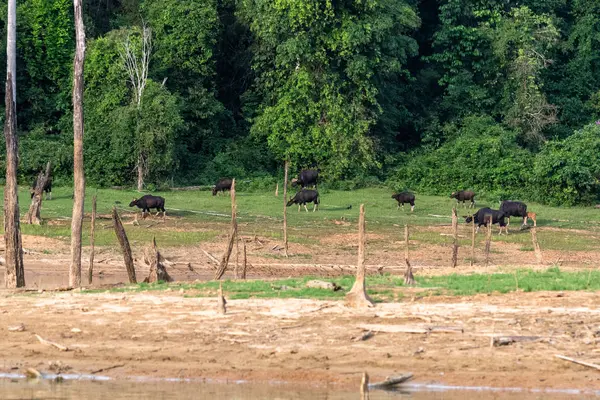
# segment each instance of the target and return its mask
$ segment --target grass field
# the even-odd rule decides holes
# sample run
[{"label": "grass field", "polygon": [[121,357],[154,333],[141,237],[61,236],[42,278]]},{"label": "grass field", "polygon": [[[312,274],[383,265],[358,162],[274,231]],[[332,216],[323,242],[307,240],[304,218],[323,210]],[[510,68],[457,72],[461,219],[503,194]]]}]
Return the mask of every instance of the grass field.
[{"label": "grass field", "polygon": [[[417,194],[415,211],[411,214],[409,205],[403,210],[397,208],[396,203],[391,197],[391,191],[383,188],[372,188],[352,191],[321,190],[321,209],[316,213],[297,212],[297,206],[287,208],[291,242],[310,244],[318,243],[320,239],[334,234],[355,232],[359,205],[366,204],[367,231],[395,237],[403,235],[400,228],[405,224],[421,227],[450,225],[451,208],[457,203],[449,198]],[[212,240],[223,232],[223,228],[229,219],[230,201],[229,196],[214,196],[208,191],[173,191],[153,193],[165,197],[168,218],[164,225],[160,219],[144,221],[145,225],[156,224],[150,229],[127,229],[133,241],[147,242],[155,235],[162,246],[193,244]],[[596,248],[600,231],[600,211],[589,207],[555,208],[529,203],[528,209],[537,213],[539,228],[554,228],[543,230],[539,235],[541,244],[545,249],[568,250],[591,250]],[[275,197],[272,190],[267,193],[239,191],[237,195],[238,215],[241,233],[249,235],[260,235],[277,239],[281,237],[282,197]],[[22,225],[25,234],[67,239],[70,233],[69,219],[72,209],[71,188],[54,188],[53,200],[43,202],[42,217],[46,222],[41,226]],[[116,245],[116,240],[111,229],[105,229],[111,222],[101,217],[108,217],[113,206],[117,206],[125,219],[134,209],[128,207],[129,201],[141,195],[135,191],[87,188],[85,211],[90,212],[92,195],[97,194],[98,198],[99,227],[96,234],[97,245]],[[510,236],[495,236],[495,240],[519,244],[522,251],[532,251],[530,236],[527,231],[518,231],[519,221],[514,217]],[[414,239],[425,244],[448,244],[451,239],[436,232],[420,230],[412,235]],[[25,213],[29,205],[29,194],[25,187],[20,191],[21,213]],[[485,206],[499,208],[497,204],[478,199],[477,208]],[[457,208],[460,216],[467,215],[471,211],[461,205]],[[87,221],[84,230],[84,244],[88,241]],[[461,243],[467,245],[470,238],[461,238]],[[483,240],[483,235],[478,235],[479,240]]]}]

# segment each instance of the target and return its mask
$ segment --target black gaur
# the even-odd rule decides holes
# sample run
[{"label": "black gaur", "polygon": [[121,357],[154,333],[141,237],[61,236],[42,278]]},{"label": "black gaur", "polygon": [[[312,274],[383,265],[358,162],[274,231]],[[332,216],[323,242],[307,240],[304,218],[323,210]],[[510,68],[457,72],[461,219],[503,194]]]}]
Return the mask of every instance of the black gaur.
[{"label": "black gaur", "polygon": [[142,209],[142,217],[146,212],[150,213],[150,209],[157,209],[156,216],[161,211],[165,217],[166,213],[164,206],[165,200],[163,197],[150,195],[145,195],[138,199],[134,198],[132,202],[128,205],[131,207],[137,206],[138,208]]},{"label": "black gaur", "polygon": [[465,201],[470,201],[469,208],[473,207],[473,209],[475,205],[475,201],[474,198],[476,194],[474,192],[461,190],[462,191],[454,192],[450,195],[450,199],[454,198],[457,200],[457,204],[461,202],[465,205]]},{"label": "black gaur", "polygon": [[300,207],[302,204],[307,212],[308,212],[306,205],[306,203],[314,202],[313,212],[318,209],[319,201],[319,195],[317,191],[313,190],[303,189],[295,194],[293,198],[288,201],[287,206],[294,204],[298,204],[298,211],[300,211]]},{"label": "black gaur", "polygon": [[222,178],[224,179],[220,179],[212,189],[212,193],[214,197],[216,195],[220,192],[230,191],[231,189],[232,183],[232,179],[228,178]]},{"label": "black gaur", "polygon": [[415,203],[415,196],[413,193],[407,192],[403,192],[401,193],[393,194],[392,197],[394,199],[398,202],[398,208],[400,208],[400,206],[404,207],[404,203],[409,203],[411,206],[411,212],[414,211]]},{"label": "black gaur", "polygon": [[501,234],[503,229],[506,230],[506,223],[504,219],[504,215],[501,211],[497,210],[493,210],[487,207],[479,209],[476,213],[471,216],[466,216],[465,221],[470,224],[474,219],[474,222],[477,226],[477,232],[482,225],[487,227],[491,218],[492,224],[498,223],[500,227],[500,231],[499,234]]}]

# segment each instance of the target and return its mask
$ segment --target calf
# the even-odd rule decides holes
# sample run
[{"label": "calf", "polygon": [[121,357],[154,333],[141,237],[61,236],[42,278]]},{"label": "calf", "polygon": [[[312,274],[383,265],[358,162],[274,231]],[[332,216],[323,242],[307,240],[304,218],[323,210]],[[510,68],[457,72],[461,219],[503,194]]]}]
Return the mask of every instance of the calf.
[{"label": "calf", "polygon": [[500,207],[500,211],[504,213],[504,216],[508,218],[508,226],[510,223],[510,217],[514,216],[523,218],[522,223],[524,226],[527,222],[527,205],[524,203],[516,201],[502,201]]},{"label": "calf", "polygon": [[296,187],[296,186],[300,185],[301,189],[310,186],[314,186],[317,190],[317,185],[319,170],[302,170],[297,178],[292,179],[291,183],[292,187]]},{"label": "calf", "polygon": [[293,198],[288,201],[287,206],[294,204],[298,204],[298,211],[300,211],[300,206],[303,205],[307,213],[308,211],[306,203],[314,202],[313,212],[318,209],[319,201],[319,195],[317,191],[313,190],[303,189],[295,194]]},{"label": "calf", "polygon": [[149,195],[145,195],[138,199],[134,198],[132,202],[128,205],[131,207],[137,206],[137,207],[142,209],[142,217],[144,217],[146,210],[149,214],[151,209],[153,208],[157,210],[156,214],[157,216],[159,212],[163,212],[163,217],[167,215],[164,207],[165,199],[162,197]]},{"label": "calf", "polygon": [[465,201],[470,201],[470,203],[469,208],[473,207],[473,209],[475,205],[475,201],[474,198],[476,194],[474,193],[475,192],[462,190],[457,192],[453,192],[450,197],[451,199],[454,198],[457,200],[457,204],[461,202],[462,200],[463,205],[465,205]]},{"label": "calf", "polygon": [[[46,193],[46,200],[51,200],[52,196],[52,177],[49,177],[45,184],[42,191]],[[37,175],[33,182],[31,190],[30,189],[31,198],[33,198],[35,193],[35,189],[37,185],[38,181]]]},{"label": "calf", "polygon": [[506,229],[506,223],[504,219],[505,217],[501,211],[497,210],[493,210],[486,207],[479,210],[471,216],[466,217],[465,221],[468,223],[474,222],[477,226],[476,233],[482,225],[487,227],[491,217],[492,223],[493,224],[499,223],[500,229],[499,235],[501,234],[503,229],[508,233]]},{"label": "calf", "polygon": [[224,179],[220,179],[212,189],[212,192],[213,196],[217,195],[219,191],[224,193],[226,191],[230,191],[231,189],[232,183],[232,179],[228,178],[222,178]]},{"label": "calf", "polygon": [[527,218],[531,219],[533,222],[535,228],[536,226],[536,213],[532,212],[527,212]]},{"label": "calf", "polygon": [[400,206],[404,207],[404,203],[409,203],[411,206],[411,212],[414,211],[415,201],[415,197],[413,193],[407,192],[401,192],[403,193],[392,194],[394,195],[390,196],[398,202],[398,208],[400,208]]}]

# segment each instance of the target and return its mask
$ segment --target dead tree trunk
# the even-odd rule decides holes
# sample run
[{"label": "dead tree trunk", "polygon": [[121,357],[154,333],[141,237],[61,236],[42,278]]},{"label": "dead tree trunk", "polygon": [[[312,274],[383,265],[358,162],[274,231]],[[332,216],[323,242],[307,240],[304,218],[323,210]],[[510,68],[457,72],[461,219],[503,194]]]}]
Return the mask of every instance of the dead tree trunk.
[{"label": "dead tree trunk", "polygon": [[95,250],[95,226],[97,203],[97,197],[98,196],[94,195],[92,201],[92,212],[91,216],[90,237],[90,248],[91,246],[90,254],[88,276],[88,283],[92,285]]},{"label": "dead tree trunk", "polygon": [[470,264],[472,267],[475,263],[475,240],[476,236],[475,223],[474,218],[472,219],[471,230],[472,228],[471,237],[472,241],[471,246],[471,257]]},{"label": "dead tree trunk", "polygon": [[246,244],[244,240],[243,243],[243,263],[242,270],[241,279],[246,279],[247,263],[247,259]]},{"label": "dead tree trunk", "polygon": [[138,156],[137,167],[137,189],[138,191],[142,191],[144,186],[144,177],[145,173],[144,162],[141,152]]},{"label": "dead tree trunk", "polygon": [[222,315],[226,314],[226,303],[227,303],[223,295],[222,285],[221,281],[220,283],[218,293],[217,305],[219,313],[224,314]]},{"label": "dead tree trunk", "polygon": [[287,259],[288,256],[288,247],[287,224],[287,195],[288,179],[289,161],[286,159],[284,169],[284,176],[283,209],[283,226],[284,248],[284,254]]},{"label": "dead tree trunk", "polygon": [[74,0],[74,9],[76,40],[76,45],[74,61],[73,94],[72,92],[73,110],[74,150],[74,198],[71,229],[71,262],[69,276],[69,287],[77,287],[81,286],[82,229],[84,210],[85,184],[83,150],[84,123],[83,104],[84,80],[85,40],[85,33],[82,9],[82,0]]},{"label": "dead tree trunk", "polygon": [[369,400],[369,375],[365,372],[363,372],[363,374],[360,387],[360,394],[361,400]]},{"label": "dead tree trunk", "polygon": [[115,232],[121,247],[124,256],[124,260],[128,275],[130,283],[137,283],[134,264],[130,245],[124,228],[119,215],[117,211],[116,207],[113,207],[112,216]]},{"label": "dead tree trunk", "polygon": [[373,307],[373,303],[366,292],[366,286],[365,277],[366,273],[365,260],[366,235],[365,230],[365,215],[364,204],[361,204],[360,208],[359,223],[358,225],[359,233],[357,273],[355,282],[351,290],[347,293],[345,301],[347,306],[358,308],[367,307]]},{"label": "dead tree trunk", "polygon": [[235,181],[233,178],[230,192],[231,198],[232,208],[232,212],[231,229],[228,242],[228,245],[222,258],[219,267],[215,273],[214,279],[218,280],[222,277],[226,270],[228,265],[229,260],[237,234],[236,200]]},{"label": "dead tree trunk", "polygon": [[153,237],[152,246],[150,246],[145,250],[144,257],[144,262],[149,265],[149,273],[148,277],[143,282],[150,283],[154,283],[159,281],[168,282],[172,282],[173,278],[169,275],[163,263],[162,264],[163,259],[160,253],[157,248],[155,237]]},{"label": "dead tree trunk", "polygon": [[278,197],[279,195],[279,188],[278,183],[276,184],[275,197]]},{"label": "dead tree trunk", "polygon": [[531,231],[532,241],[533,245],[535,254],[538,264],[541,264],[543,261],[542,253],[537,237],[536,227],[535,226],[531,228]]},{"label": "dead tree trunk", "polygon": [[[6,144],[6,181],[4,191],[4,229],[5,251],[5,287],[10,288],[25,287],[22,242],[20,227],[20,216],[18,198],[17,173],[18,165],[18,139],[16,133],[16,112],[14,98],[13,77],[11,71],[11,58],[17,56],[8,52],[8,67],[5,94],[5,119],[4,132]],[[11,50],[11,41],[15,40],[16,32],[11,32],[15,27],[16,20],[15,11],[15,0],[9,0],[9,23],[7,52],[8,51],[15,51],[14,42]]]},{"label": "dead tree trunk", "polygon": [[41,225],[41,219],[40,215],[43,197],[43,191],[49,179],[51,168],[51,164],[49,161],[46,166],[45,172],[40,172],[37,178],[30,207],[25,217],[25,222],[28,224],[32,224]]},{"label": "dead tree trunk", "polygon": [[457,211],[455,207],[452,210],[452,219],[453,235],[453,239],[452,258],[451,265],[454,269],[457,265],[458,257],[458,250],[459,246],[458,239],[458,220]]},{"label": "dead tree trunk", "polygon": [[488,223],[486,233],[485,255],[485,262],[486,268],[489,264],[489,259],[491,247],[492,233],[492,216],[490,215],[489,217],[485,216],[486,219],[488,219]]},{"label": "dead tree trunk", "polygon": [[415,285],[415,282],[412,267],[410,263],[409,256],[409,229],[407,223],[405,226],[405,258],[406,270],[404,276],[404,281],[405,285]]}]

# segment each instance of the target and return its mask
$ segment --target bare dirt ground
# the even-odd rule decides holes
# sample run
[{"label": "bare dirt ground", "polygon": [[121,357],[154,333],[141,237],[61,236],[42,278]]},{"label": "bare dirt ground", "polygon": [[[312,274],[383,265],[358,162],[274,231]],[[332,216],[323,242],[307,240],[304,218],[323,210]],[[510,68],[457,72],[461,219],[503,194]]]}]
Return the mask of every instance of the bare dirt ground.
[{"label": "bare dirt ground", "polygon": [[[216,299],[184,297],[194,292],[115,294],[91,294],[71,292],[17,293],[5,291],[0,295],[2,350],[0,370],[4,372],[22,371],[30,366],[44,372],[92,373],[121,378],[132,376],[261,380],[356,387],[362,371],[367,371],[374,382],[394,373],[413,372],[417,382],[439,382],[448,384],[535,388],[575,388],[600,389],[600,375],[598,371],[557,359],[554,354],[562,354],[592,362],[600,362],[600,294],[580,292],[547,292],[467,297],[414,297],[407,288],[406,303],[379,304],[373,309],[358,311],[345,308],[341,302],[304,300],[230,300],[227,315],[216,314]],[[540,336],[537,341],[490,348],[490,337],[501,335]],[[434,328],[449,331],[442,333],[402,333],[406,328]],[[33,334],[68,347],[68,351],[41,344]],[[375,335],[364,341],[354,339],[370,329]],[[8,328],[24,324],[25,331],[15,332]]]}]

